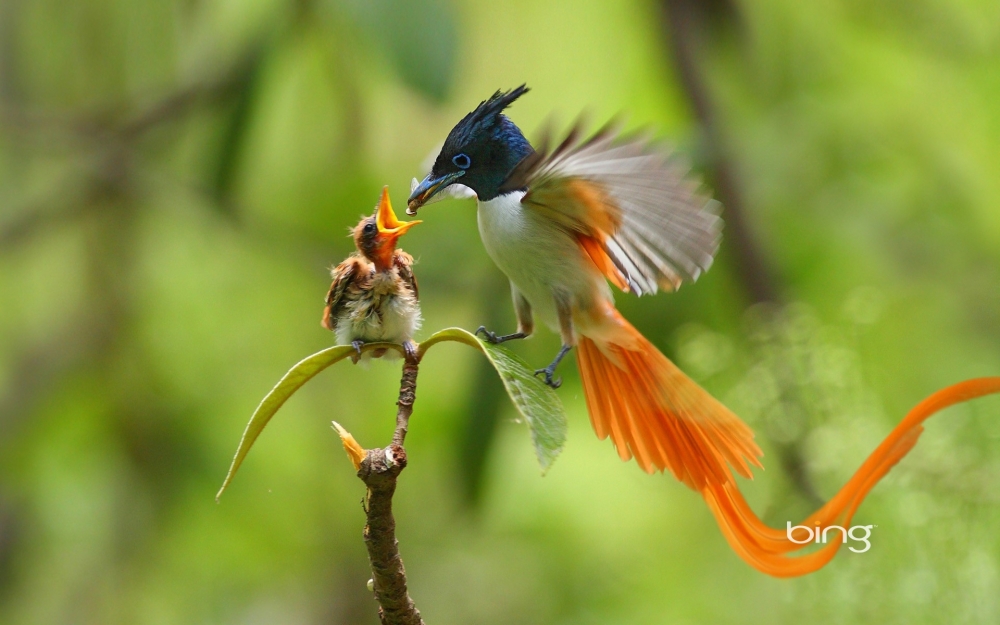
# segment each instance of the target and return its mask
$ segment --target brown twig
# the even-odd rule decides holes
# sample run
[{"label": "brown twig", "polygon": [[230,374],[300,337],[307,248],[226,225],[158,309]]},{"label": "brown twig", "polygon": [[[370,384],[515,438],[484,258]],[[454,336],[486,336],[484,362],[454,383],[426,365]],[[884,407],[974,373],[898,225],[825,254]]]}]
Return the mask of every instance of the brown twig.
[{"label": "brown twig", "polygon": [[418,362],[407,360],[404,365],[399,394],[396,427],[392,442],[387,448],[368,450],[360,465],[358,476],[367,486],[366,508],[367,523],[363,532],[372,570],[375,597],[379,605],[379,615],[382,625],[425,625],[408,592],[406,575],[395,534],[395,522],[392,512],[392,500],[399,474],[407,465],[407,456],[403,445],[415,399]]},{"label": "brown twig", "polygon": [[392,441],[393,445],[401,447],[404,443],[408,428],[409,419],[412,413],[416,390],[416,381],[419,363],[407,359],[403,364],[400,386],[396,424],[396,428]]}]

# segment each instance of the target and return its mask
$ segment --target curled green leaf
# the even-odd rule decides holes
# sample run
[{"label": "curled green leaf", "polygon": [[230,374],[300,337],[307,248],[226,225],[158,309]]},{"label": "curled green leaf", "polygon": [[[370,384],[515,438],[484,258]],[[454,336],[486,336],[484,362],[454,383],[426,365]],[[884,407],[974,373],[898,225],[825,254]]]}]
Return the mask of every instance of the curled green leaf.
[{"label": "curled green leaf", "polygon": [[[292,367],[263,399],[253,414],[244,432],[229,470],[222,486],[215,497],[217,501],[229,485],[253,444],[272,417],[285,402],[290,397],[309,380],[329,366],[356,352],[351,345],[333,347],[323,350],[304,359]],[[402,352],[401,346],[387,343],[368,343],[362,350],[367,351],[383,348],[390,348]]]}]

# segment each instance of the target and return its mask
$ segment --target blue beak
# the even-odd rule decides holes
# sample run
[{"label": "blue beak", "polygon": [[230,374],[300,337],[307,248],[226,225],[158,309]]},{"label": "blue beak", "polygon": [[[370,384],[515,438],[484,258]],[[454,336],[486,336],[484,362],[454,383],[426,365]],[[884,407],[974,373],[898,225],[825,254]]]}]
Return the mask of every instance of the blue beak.
[{"label": "blue beak", "polygon": [[408,200],[406,213],[411,216],[417,214],[417,210],[429,201],[435,195],[456,181],[465,174],[465,170],[461,170],[444,175],[438,178],[433,178],[430,174],[425,178],[419,184],[412,192]]}]

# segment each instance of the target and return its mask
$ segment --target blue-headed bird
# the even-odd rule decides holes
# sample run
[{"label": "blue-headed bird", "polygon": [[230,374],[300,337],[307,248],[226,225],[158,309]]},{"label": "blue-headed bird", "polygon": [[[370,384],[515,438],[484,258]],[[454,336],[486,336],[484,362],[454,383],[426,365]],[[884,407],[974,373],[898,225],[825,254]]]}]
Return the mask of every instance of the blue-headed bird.
[{"label": "blue-headed bird", "polygon": [[[550,366],[537,370],[551,386],[559,386],[553,372],[567,352],[578,346],[577,360],[592,425],[600,439],[610,436],[622,460],[634,458],[646,472],[668,469],[680,480],[702,494],[730,545],[747,563],[768,574],[781,577],[802,575],[821,568],[832,559],[842,541],[832,540],[805,556],[791,555],[813,541],[793,538],[790,529],[770,529],[744,501],[729,467],[748,478],[762,455],[748,426],[671,363],[615,309],[609,284],[637,295],[675,289],[708,269],[719,245],[722,224],[716,206],[677,158],[640,138],[621,136],[609,127],[584,140],[577,126],[556,148],[535,150],[503,110],[528,90],[524,85],[508,92],[496,92],[452,128],[428,175],[413,187],[407,213],[441,197],[477,197],[479,230],[487,252],[510,280],[518,326],[513,334],[501,335],[479,328],[486,340],[498,343],[531,335],[535,313],[562,336],[562,347]],[[916,406],[875,450],[839,492],[801,525],[826,538],[828,528],[845,529],[868,492],[916,443],[925,420],[946,406],[1000,391],[1000,376],[965,381],[938,391]]]},{"label": "blue-headed bird", "polygon": [[684,281],[693,281],[711,265],[720,240],[722,222],[712,201],[678,158],[639,137],[622,137],[610,126],[585,139],[577,125],[555,149],[535,149],[503,110],[528,90],[524,85],[508,92],[497,92],[465,117],[451,130],[429,173],[413,190],[407,205],[409,214],[438,196],[476,195],[479,230],[487,252],[509,279],[518,325],[516,333],[498,335],[481,327],[479,333],[494,344],[531,335],[535,314],[561,335],[562,347],[550,365],[537,371],[554,388],[561,382],[554,375],[559,362],[574,346],[592,424],[600,439],[610,436],[622,460],[634,458],[646,472],[668,469],[680,480],[699,491],[707,482],[728,483],[732,478],[727,463],[745,477],[762,454],[749,427],[682,372],[616,310],[608,283],[637,295],[677,289]]},{"label": "blue-headed bird", "polygon": [[[408,357],[416,356],[416,346],[412,339],[421,322],[421,315],[417,282],[412,269],[413,257],[396,247],[397,240],[408,230],[421,221],[402,222],[398,220],[391,206],[388,187],[384,187],[373,215],[362,219],[352,232],[357,251],[331,270],[333,282],[326,297],[326,302],[321,321],[323,327],[336,333],[337,343],[352,344],[357,351],[355,362],[362,356],[362,345],[367,342],[390,342],[402,345]],[[378,357],[384,354],[384,350],[376,350],[373,354]]]}]

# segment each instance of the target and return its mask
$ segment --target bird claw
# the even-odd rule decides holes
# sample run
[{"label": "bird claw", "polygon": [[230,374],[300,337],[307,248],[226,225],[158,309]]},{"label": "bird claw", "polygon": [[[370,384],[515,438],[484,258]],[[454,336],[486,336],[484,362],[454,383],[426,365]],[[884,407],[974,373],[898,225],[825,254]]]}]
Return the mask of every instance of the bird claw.
[{"label": "bird claw", "polygon": [[417,362],[418,358],[418,346],[415,342],[411,341],[405,341],[402,345],[405,355],[405,359],[409,362]]},{"label": "bird claw", "polygon": [[504,343],[511,340],[527,338],[528,334],[522,331],[520,331],[506,335],[499,335],[486,329],[485,326],[481,326],[476,330],[475,335],[479,335],[482,334],[486,342],[496,345]]},{"label": "bird claw", "polygon": [[561,377],[553,379],[554,368],[544,368],[542,369],[535,370],[534,374],[536,377],[543,373],[544,375],[543,382],[548,386],[554,389],[560,388],[562,381]]},{"label": "bird claw", "polygon": [[554,389],[558,389],[562,383],[562,378],[553,378],[554,373],[559,364],[571,347],[570,345],[563,345],[554,360],[545,368],[535,370],[534,374],[536,377],[540,374],[544,374],[544,383]]},{"label": "bird claw", "polygon": [[475,332],[474,334],[478,336],[478,335],[482,334],[485,340],[490,343],[495,345],[501,343],[496,333],[490,331],[486,329],[486,327],[481,325]]},{"label": "bird claw", "polygon": [[351,357],[353,363],[357,364],[362,355],[362,349],[364,345],[364,341],[359,340],[355,340],[351,342],[351,345],[357,353],[353,355]]}]

